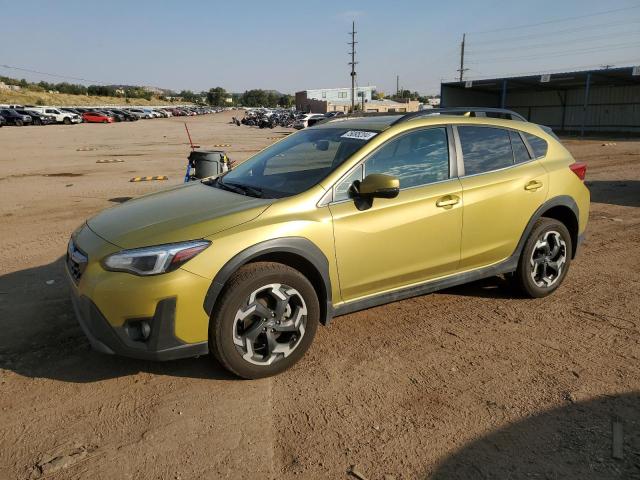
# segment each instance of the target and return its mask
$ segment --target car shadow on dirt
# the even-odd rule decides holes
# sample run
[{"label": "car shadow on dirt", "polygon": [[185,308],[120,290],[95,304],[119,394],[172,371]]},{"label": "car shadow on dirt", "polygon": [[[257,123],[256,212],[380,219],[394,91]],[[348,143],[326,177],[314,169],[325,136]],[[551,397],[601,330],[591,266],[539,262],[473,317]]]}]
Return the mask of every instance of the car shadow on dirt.
[{"label": "car shadow on dirt", "polygon": [[509,283],[503,276],[494,276],[469,283],[449,288],[441,291],[440,293],[444,293],[461,296],[500,299],[504,299],[523,298]]},{"label": "car shadow on dirt", "polygon": [[640,207],[640,181],[636,180],[595,180],[586,182],[591,194],[591,202],[624,206]]},{"label": "car shadow on dirt", "polygon": [[63,257],[53,263],[0,276],[0,359],[0,368],[13,371],[24,376],[36,378],[49,378],[63,381],[80,383],[93,382],[145,372],[161,375],[208,379],[231,380],[236,379],[209,357],[160,362],[145,361],[102,354],[92,350],[75,318],[69,294]]},{"label": "car shadow on dirt", "polygon": [[431,480],[515,479],[528,478],[553,479],[640,479],[640,392],[631,392],[620,395],[605,395],[589,401],[573,403],[569,400],[567,406],[551,410],[504,427],[466,445],[445,459],[423,478]]}]

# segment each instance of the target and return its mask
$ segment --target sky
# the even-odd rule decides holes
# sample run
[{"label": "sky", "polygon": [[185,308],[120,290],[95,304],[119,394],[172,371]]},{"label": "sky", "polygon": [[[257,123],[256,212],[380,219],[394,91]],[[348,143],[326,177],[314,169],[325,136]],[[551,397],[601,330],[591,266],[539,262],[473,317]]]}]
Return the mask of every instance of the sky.
[{"label": "sky", "polygon": [[[375,85],[380,92],[394,93],[398,74],[401,87],[425,94],[437,94],[442,80],[452,80],[458,75],[461,35],[466,32],[465,75],[468,79],[591,68],[640,64],[640,0],[538,0],[534,1],[496,0],[421,1],[407,0],[237,1],[152,1],[34,0],[27,2],[0,0],[0,21],[4,27],[0,47],[0,75],[53,82],[68,81],[75,83],[148,85],[177,90],[187,89],[199,91],[219,86],[236,93],[254,88],[273,89],[288,93],[313,88],[328,88],[350,86],[348,32],[356,21],[358,86]],[[15,67],[42,73],[24,72]]]}]

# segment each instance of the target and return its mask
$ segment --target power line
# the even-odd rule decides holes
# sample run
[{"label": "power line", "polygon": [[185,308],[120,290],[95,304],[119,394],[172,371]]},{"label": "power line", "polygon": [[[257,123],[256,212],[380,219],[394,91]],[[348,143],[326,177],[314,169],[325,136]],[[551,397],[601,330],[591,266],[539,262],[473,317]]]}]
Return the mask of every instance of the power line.
[{"label": "power line", "polygon": [[504,27],[496,29],[482,31],[470,32],[473,34],[483,34],[504,31],[527,28],[550,24],[576,20],[585,18],[589,18],[597,16],[600,16],[623,11],[627,11],[640,8],[640,4],[635,6],[615,9],[588,14],[576,16],[559,18],[536,23],[516,25],[508,27]]},{"label": "power line", "polygon": [[583,53],[588,53],[629,48],[633,48],[640,46],[640,42],[636,42],[631,44],[621,44],[602,47],[597,47],[584,49],[570,50],[556,53],[546,54],[539,54],[526,56],[510,57],[502,57],[483,59],[477,63],[497,63],[506,61],[529,60],[543,58],[552,58],[576,54]]},{"label": "power line", "polygon": [[542,37],[540,36],[548,37],[563,36],[569,33],[588,31],[595,28],[600,29],[617,26],[623,26],[640,23],[640,19],[618,22],[593,24],[570,28],[541,33],[539,32],[522,35],[503,37],[487,40],[473,41],[473,45],[503,44],[506,42],[512,43],[526,40],[534,38],[535,39]]},{"label": "power line", "polygon": [[10,69],[15,70],[42,75],[58,78],[72,80],[80,81],[90,83],[95,83],[104,84],[108,82],[102,82],[97,80],[93,80],[77,77],[67,76],[45,72],[13,66],[2,64],[0,66],[6,69]]},{"label": "power line", "polygon": [[[557,47],[559,42],[555,41],[554,42],[550,42],[535,44],[527,44],[525,47],[521,46],[517,46],[502,48],[483,49],[477,50],[472,49],[468,53],[474,56],[478,54],[495,53],[499,53],[512,50],[521,50],[525,48],[528,50],[546,47]],[[573,38],[568,41],[573,42],[580,42],[584,43],[589,41],[607,38],[611,38],[613,39],[611,34],[604,34],[602,35],[597,35],[586,37]],[[640,35],[640,30],[635,30],[631,31],[616,32],[616,35],[625,35],[629,36]]]}]

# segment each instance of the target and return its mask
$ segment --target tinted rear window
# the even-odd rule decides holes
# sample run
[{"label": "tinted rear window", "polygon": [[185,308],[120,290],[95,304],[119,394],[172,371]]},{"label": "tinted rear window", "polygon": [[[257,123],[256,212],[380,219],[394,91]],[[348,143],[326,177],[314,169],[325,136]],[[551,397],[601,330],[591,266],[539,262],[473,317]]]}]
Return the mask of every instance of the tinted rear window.
[{"label": "tinted rear window", "polygon": [[538,158],[546,156],[548,148],[547,142],[543,139],[534,135],[528,133],[524,133],[525,137],[532,149],[536,158]]},{"label": "tinted rear window", "polygon": [[514,160],[510,138],[509,131],[499,128],[467,126],[458,127],[459,136],[462,148],[465,171],[465,175],[470,175],[482,173],[507,167],[513,165]]}]

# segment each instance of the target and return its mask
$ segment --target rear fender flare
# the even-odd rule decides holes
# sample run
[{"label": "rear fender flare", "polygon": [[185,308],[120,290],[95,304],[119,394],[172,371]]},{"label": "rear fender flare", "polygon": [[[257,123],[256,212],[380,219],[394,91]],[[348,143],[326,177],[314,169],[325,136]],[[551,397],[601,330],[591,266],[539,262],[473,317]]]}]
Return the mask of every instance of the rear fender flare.
[{"label": "rear fender flare", "polygon": [[[573,213],[575,215],[576,221],[579,219],[579,208],[573,197],[562,195],[551,198],[541,205],[533,214],[523,232],[512,257],[513,258],[518,259],[531,232],[537,220],[544,216],[544,213],[552,208],[560,206],[568,207]],[[578,246],[577,242],[573,242],[577,244],[572,245],[573,255],[574,257]]]}]

